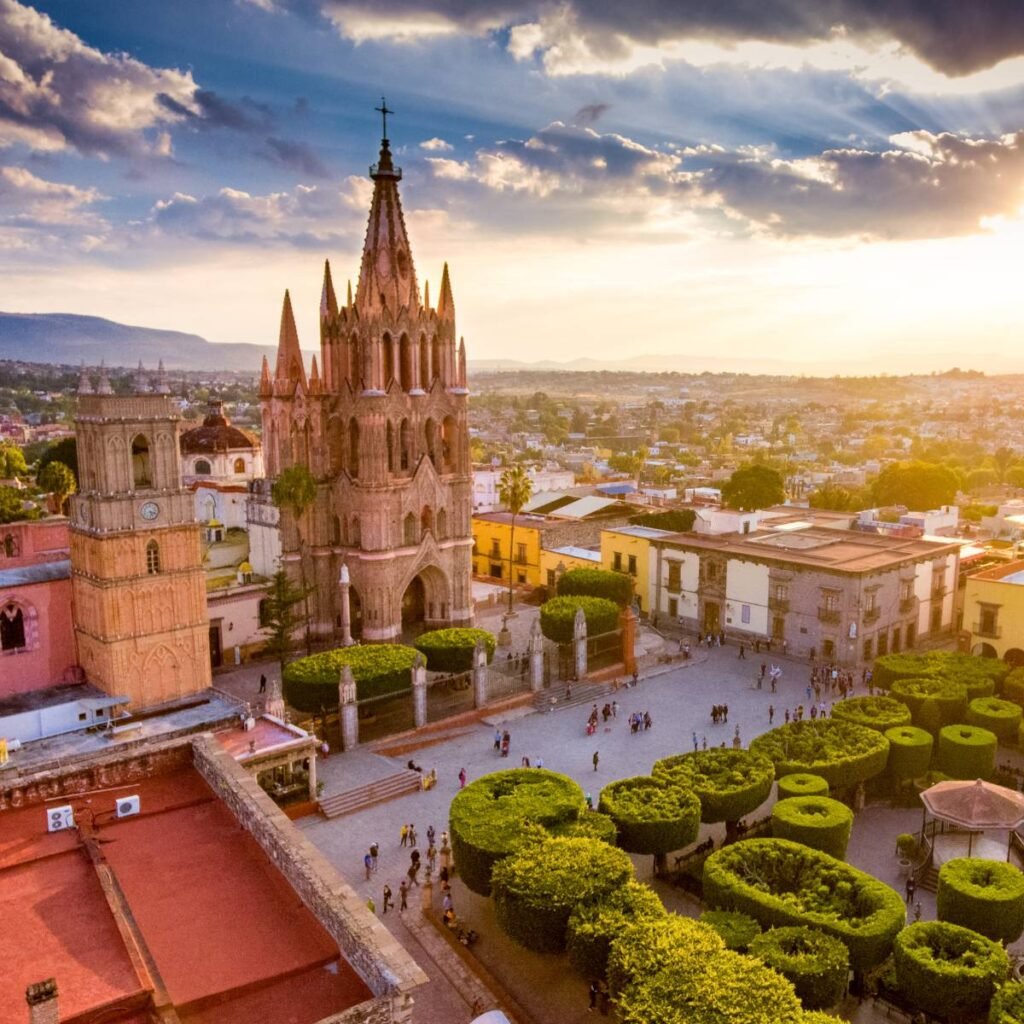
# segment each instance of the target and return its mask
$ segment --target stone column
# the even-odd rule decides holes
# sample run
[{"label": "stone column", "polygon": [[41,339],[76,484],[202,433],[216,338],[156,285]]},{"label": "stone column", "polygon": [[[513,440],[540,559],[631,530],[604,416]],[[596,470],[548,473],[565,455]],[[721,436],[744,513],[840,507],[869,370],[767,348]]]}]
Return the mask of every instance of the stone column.
[{"label": "stone column", "polygon": [[575,616],[574,625],[574,678],[578,680],[584,679],[587,673],[587,630],[585,616],[582,608],[578,608]]},{"label": "stone column", "polygon": [[529,664],[530,686],[533,692],[541,691],[544,685],[544,659],[543,638],[538,617],[531,628],[528,652]]},{"label": "stone column", "polygon": [[478,640],[473,655],[473,674],[474,708],[484,707],[487,702],[488,666],[486,648],[482,640]]},{"label": "stone column", "polygon": [[342,637],[342,646],[351,646],[354,642],[351,631],[350,582],[350,576],[347,564],[343,563],[339,573],[340,606]]},{"label": "stone column", "polygon": [[358,707],[356,703],[356,685],[352,675],[351,669],[348,665],[344,665],[341,671],[339,685],[339,701],[341,717],[342,749],[348,751],[355,749],[359,742],[358,731]]},{"label": "stone column", "polygon": [[625,674],[631,676],[636,670],[636,664],[635,649],[638,618],[634,605],[630,605],[622,609],[619,616],[619,622],[623,664]]},{"label": "stone column", "polygon": [[414,724],[416,728],[421,728],[427,724],[427,688],[426,663],[422,654],[417,651],[411,671],[414,714]]},{"label": "stone column", "polygon": [[433,901],[433,885],[432,876],[428,868],[421,886],[421,910],[425,913],[432,909]]},{"label": "stone column", "polygon": [[311,802],[317,801],[317,753],[315,747],[311,752],[309,757],[308,786],[308,797]]}]

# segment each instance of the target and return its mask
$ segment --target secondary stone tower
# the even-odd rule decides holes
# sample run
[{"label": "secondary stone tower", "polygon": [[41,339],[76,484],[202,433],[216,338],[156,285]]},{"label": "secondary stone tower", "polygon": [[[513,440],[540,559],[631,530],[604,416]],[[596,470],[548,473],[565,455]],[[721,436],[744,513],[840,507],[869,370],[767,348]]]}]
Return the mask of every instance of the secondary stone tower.
[{"label": "secondary stone tower", "polygon": [[456,338],[454,302],[447,264],[442,274],[436,307],[431,307],[428,286],[421,296],[397,187],[403,173],[393,162],[385,124],[379,159],[369,170],[374,189],[355,298],[349,285],[344,303],[337,300],[329,264],[325,264],[320,311],[320,361],[314,356],[307,376],[299,344],[289,294],[285,292],[275,369],[264,359],[260,388],[266,473],[272,480],[291,465],[306,465],[317,481],[317,500],[298,522],[287,510],[281,511],[283,559],[295,576],[314,588],[310,598],[313,633],[338,640],[342,635],[340,567],[349,567],[352,633],[368,640],[390,640],[415,623],[431,628],[471,622],[472,489],[469,453],[465,348]]},{"label": "secondary stone tower", "polygon": [[211,679],[206,597],[199,529],[194,517],[192,493],[182,487],[179,448],[180,418],[161,370],[154,383],[139,370],[134,394],[115,395],[103,369],[95,385],[83,371],[75,420],[79,473],[79,493],[72,498],[70,534],[74,628],[80,663],[90,681],[111,695],[127,695],[136,710],[184,697],[209,687]]}]

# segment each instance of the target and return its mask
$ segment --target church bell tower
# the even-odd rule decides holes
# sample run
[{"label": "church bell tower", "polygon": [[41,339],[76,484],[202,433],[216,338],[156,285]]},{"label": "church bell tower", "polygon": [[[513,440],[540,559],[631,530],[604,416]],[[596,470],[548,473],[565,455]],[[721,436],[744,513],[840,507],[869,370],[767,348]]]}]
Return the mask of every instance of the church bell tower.
[{"label": "church bell tower", "polygon": [[71,499],[71,537],[73,620],[79,659],[89,681],[110,695],[127,695],[134,711],[182,698],[211,686],[205,581],[198,525],[195,521],[192,493],[182,488],[179,446],[180,416],[169,394],[162,367],[153,383],[139,369],[133,394],[115,395],[105,371],[101,370],[95,386],[83,371],[75,420],[79,469],[79,493]]}]

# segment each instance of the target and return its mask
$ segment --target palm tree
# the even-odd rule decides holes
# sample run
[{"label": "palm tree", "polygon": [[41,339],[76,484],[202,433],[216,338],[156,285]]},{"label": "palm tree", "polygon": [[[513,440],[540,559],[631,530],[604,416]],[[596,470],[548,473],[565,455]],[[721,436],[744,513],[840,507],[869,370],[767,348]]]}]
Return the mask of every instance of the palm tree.
[{"label": "palm tree", "polygon": [[283,470],[272,486],[272,500],[279,509],[287,509],[293,516],[299,547],[299,558],[301,589],[303,593],[305,621],[305,643],[307,654],[311,653],[310,618],[308,600],[309,589],[306,580],[304,553],[304,539],[301,526],[302,517],[315,500],[317,489],[315,479],[305,466],[295,465]]},{"label": "palm tree", "polygon": [[513,615],[513,577],[514,537],[516,518],[530,498],[532,491],[532,483],[523,465],[517,464],[504,470],[498,484],[499,498],[511,514],[509,570],[508,616]]}]

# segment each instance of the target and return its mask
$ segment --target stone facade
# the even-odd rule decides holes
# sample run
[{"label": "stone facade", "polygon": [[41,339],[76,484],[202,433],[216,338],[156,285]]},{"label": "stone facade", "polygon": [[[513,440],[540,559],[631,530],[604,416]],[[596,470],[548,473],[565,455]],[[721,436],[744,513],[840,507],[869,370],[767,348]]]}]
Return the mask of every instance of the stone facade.
[{"label": "stone facade", "polygon": [[211,685],[205,582],[199,528],[195,521],[192,494],[182,486],[178,434],[181,426],[178,412],[168,393],[151,392],[147,382],[139,380],[136,395],[115,396],[102,372],[96,390],[84,375],[75,419],[80,474],[79,491],[71,503],[71,550],[74,626],[79,662],[89,680],[109,694],[125,694],[136,710],[193,694]]},{"label": "stone facade", "polygon": [[397,187],[401,176],[384,139],[379,162],[371,168],[374,190],[357,290],[339,305],[328,265],[325,269],[320,312],[320,364],[314,356],[308,377],[299,346],[289,295],[285,294],[275,372],[264,362],[261,385],[264,455],[269,479],[295,464],[307,467],[317,481],[317,500],[298,522],[289,510],[281,510],[282,562],[311,588],[312,630],[321,637],[339,639],[341,624],[339,573],[343,563],[350,571],[353,633],[369,640],[391,640],[400,635],[404,624],[421,621],[430,628],[471,622],[472,483],[469,450],[464,344],[456,340],[454,301],[446,265],[436,307],[431,307],[427,288],[421,299]]}]

